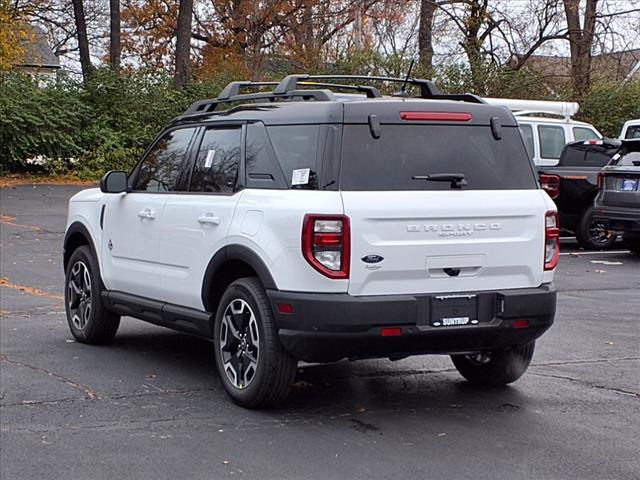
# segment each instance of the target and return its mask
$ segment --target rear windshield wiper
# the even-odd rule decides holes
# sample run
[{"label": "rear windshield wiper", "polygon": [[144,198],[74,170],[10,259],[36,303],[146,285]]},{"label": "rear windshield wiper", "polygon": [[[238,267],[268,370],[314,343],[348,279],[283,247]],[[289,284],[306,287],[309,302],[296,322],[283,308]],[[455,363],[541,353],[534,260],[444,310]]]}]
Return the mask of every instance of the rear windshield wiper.
[{"label": "rear windshield wiper", "polygon": [[420,176],[412,176],[412,180],[420,180],[433,181],[450,182],[450,187],[453,189],[460,189],[468,185],[467,181],[465,179],[465,175],[461,173],[440,173],[436,174],[432,174]]}]

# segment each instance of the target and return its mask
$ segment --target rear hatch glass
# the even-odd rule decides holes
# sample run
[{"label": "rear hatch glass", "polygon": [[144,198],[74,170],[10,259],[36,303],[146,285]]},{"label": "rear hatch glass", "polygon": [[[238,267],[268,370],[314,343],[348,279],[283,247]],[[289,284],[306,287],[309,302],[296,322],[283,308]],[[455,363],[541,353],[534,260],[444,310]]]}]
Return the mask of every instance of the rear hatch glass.
[{"label": "rear hatch glass", "polygon": [[504,127],[501,140],[495,140],[488,125],[381,125],[381,138],[373,139],[368,125],[345,125],[343,135],[340,189],[349,191],[450,190],[450,183],[420,180],[413,177],[447,173],[463,174],[467,183],[465,190],[492,190],[537,189],[536,179],[521,136],[517,127]]}]

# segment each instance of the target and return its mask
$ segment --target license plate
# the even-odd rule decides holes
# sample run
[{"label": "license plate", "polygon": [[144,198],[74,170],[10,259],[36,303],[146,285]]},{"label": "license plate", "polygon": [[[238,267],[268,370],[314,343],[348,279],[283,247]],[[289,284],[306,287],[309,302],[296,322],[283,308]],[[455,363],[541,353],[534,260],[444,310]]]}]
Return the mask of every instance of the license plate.
[{"label": "license plate", "polygon": [[477,325],[479,322],[478,318],[477,295],[446,295],[433,297],[431,301],[431,313],[430,322],[432,327],[446,327],[470,325]]},{"label": "license plate", "polygon": [[621,185],[621,191],[633,191],[637,190],[638,184],[638,179],[623,179]]}]

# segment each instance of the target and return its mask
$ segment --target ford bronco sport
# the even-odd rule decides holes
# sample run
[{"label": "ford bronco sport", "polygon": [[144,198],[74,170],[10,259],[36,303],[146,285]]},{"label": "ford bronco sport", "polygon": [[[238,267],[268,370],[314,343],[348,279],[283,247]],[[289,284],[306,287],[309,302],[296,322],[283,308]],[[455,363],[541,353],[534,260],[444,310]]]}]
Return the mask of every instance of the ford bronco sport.
[{"label": "ford bronco sport", "polygon": [[[122,315],[212,339],[217,366],[225,389],[237,404],[254,408],[277,405],[288,396],[299,360],[316,362],[385,357],[396,359],[419,354],[449,354],[461,375],[478,385],[502,385],[518,380],[531,362],[535,340],[553,323],[556,300],[553,278],[559,252],[558,219],[555,204],[540,187],[513,115],[506,108],[487,105],[474,95],[444,95],[428,80],[375,77],[327,77],[292,74],[279,83],[232,82],[216,98],[195,103],[161,132],[129,175],[115,170],[104,175],[99,188],[82,191],[70,200],[64,250],[66,309],[70,332],[82,343],[106,343],[114,337]],[[383,97],[376,87],[344,84],[349,81],[404,83],[400,93]],[[409,97],[406,87],[417,90],[417,97]]]}]

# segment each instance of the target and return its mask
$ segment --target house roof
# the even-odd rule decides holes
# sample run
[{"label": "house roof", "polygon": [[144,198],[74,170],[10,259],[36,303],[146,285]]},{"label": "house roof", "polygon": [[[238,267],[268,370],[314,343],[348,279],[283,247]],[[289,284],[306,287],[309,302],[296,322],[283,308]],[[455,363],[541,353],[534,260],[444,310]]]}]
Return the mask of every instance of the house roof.
[{"label": "house roof", "polygon": [[50,46],[43,30],[36,26],[31,27],[32,34],[21,40],[21,47],[24,53],[22,62],[16,66],[23,67],[30,67],[56,69],[60,69],[60,63]]},{"label": "house roof", "polygon": [[[595,55],[592,59],[591,70],[591,74],[594,79],[602,79],[616,81],[621,81],[635,79],[640,79],[640,49],[631,50]],[[571,61],[569,57],[558,56],[532,55],[527,61],[525,65],[530,69],[546,77],[560,81],[568,81],[571,77]]]}]

